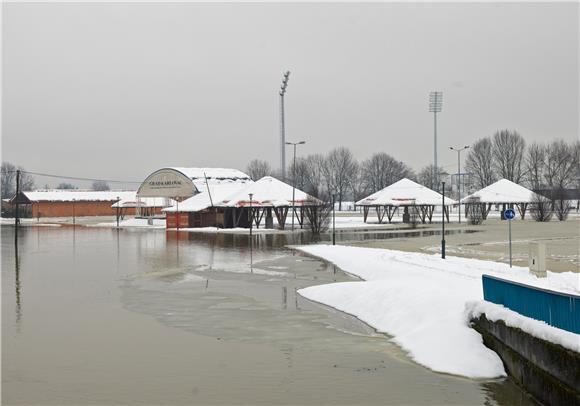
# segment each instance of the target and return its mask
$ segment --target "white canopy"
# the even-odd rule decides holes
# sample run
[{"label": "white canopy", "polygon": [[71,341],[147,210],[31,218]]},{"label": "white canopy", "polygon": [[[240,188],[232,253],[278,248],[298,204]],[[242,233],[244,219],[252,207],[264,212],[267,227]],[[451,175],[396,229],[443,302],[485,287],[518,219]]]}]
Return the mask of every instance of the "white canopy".
[{"label": "white canopy", "polygon": [[[248,185],[234,194],[222,200],[221,206],[228,207],[242,207],[250,205],[249,193],[253,194],[252,199],[252,205],[258,207],[271,207],[292,206],[293,200],[293,187],[279,180],[269,176],[265,176],[257,181]],[[319,200],[307,194],[299,189],[295,189],[294,206],[306,206],[319,204]]]},{"label": "white canopy", "polygon": [[462,203],[514,203],[532,203],[537,194],[530,190],[506,179],[502,179],[468,196],[461,200]]},{"label": "white canopy", "polygon": [[[356,205],[365,206],[398,206],[421,205],[441,205],[444,197],[439,193],[432,190],[409,179],[404,178],[365,198],[357,202]],[[456,204],[457,202],[445,196],[445,205],[449,205]]]}]

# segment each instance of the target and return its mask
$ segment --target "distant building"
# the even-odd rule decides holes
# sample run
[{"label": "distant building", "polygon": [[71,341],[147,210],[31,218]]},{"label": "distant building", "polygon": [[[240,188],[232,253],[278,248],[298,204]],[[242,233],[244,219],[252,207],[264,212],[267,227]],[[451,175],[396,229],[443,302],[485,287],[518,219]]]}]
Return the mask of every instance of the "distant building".
[{"label": "distant building", "polygon": [[[116,215],[116,208],[111,206],[120,199],[135,200],[136,191],[93,191],[72,189],[60,190],[52,190],[23,191],[16,195],[9,201],[13,207],[17,202],[20,206],[19,211],[21,217],[53,217],[108,216]],[[125,214],[135,214],[135,208],[128,210]]]}]

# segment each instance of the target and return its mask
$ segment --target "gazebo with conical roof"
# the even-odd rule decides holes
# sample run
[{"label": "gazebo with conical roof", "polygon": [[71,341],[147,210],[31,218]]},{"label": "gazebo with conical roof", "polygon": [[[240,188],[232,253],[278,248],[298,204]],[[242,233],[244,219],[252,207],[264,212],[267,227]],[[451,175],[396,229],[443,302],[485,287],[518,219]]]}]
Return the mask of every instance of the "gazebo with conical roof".
[{"label": "gazebo with conical roof", "polygon": [[445,217],[449,223],[449,212],[448,207],[457,203],[452,199],[445,197],[439,193],[432,190],[409,179],[404,178],[376,192],[357,202],[356,205],[363,207],[363,211],[364,221],[366,222],[370,208],[375,208],[379,222],[382,223],[386,214],[389,223],[391,223],[393,215],[399,207],[404,207],[403,221],[408,222],[410,218],[411,212],[418,215],[422,223],[431,222],[435,206],[443,204]]}]

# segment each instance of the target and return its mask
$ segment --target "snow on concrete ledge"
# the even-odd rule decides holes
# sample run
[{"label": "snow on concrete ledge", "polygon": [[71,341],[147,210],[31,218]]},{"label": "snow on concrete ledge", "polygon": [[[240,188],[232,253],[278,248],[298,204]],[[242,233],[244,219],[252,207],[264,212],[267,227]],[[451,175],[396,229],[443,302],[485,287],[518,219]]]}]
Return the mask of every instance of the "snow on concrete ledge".
[{"label": "snow on concrete ledge", "polygon": [[[510,269],[507,264],[449,256],[444,261],[437,255],[370,248],[321,245],[310,245],[296,248],[306,253],[330,261],[348,273],[361,277],[365,281],[338,283],[308,287],[297,291],[303,296],[311,300],[325,304],[355,316],[380,331],[392,335],[392,340],[404,349],[413,360],[435,371],[474,378],[492,378],[506,375],[502,362],[498,355],[484,345],[481,335],[470,327],[465,315],[466,302],[483,300],[481,277],[483,273],[512,278],[521,281],[538,279],[528,274],[527,268],[515,267]],[[544,283],[573,290],[578,274],[569,273],[557,274],[550,272]]]},{"label": "snow on concrete ledge", "polygon": [[503,321],[507,326],[520,329],[525,332],[536,338],[560,345],[570,350],[580,353],[580,336],[574,333],[551,326],[542,321],[530,318],[508,309],[501,305],[485,301],[471,301],[466,303],[465,310],[466,320],[468,321],[477,318],[483,314],[489,321]]}]

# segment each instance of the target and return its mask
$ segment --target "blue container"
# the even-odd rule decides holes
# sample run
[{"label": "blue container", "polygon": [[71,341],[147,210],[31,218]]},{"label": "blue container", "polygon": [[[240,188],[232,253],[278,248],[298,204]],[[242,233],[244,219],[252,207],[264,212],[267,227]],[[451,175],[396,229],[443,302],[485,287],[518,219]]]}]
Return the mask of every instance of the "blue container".
[{"label": "blue container", "polygon": [[483,275],[482,279],[484,296],[485,300],[493,303],[500,304],[527,317],[543,321],[552,326],[575,333],[580,335],[580,296],[558,292],[531,286],[487,275]]}]

